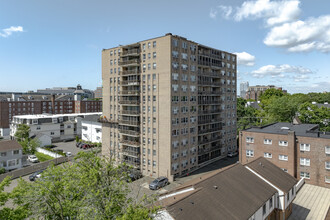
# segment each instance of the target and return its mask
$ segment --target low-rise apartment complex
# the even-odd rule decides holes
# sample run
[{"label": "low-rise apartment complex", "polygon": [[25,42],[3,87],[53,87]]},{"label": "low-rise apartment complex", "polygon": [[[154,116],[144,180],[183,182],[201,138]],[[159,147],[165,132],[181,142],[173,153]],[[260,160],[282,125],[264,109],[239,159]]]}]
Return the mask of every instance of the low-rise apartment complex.
[{"label": "low-rise apartment complex", "polygon": [[102,102],[94,100],[80,100],[80,97],[75,97],[71,95],[38,95],[29,94],[31,95],[23,94],[0,94],[0,136],[5,136],[9,135],[9,126],[14,116],[19,115],[46,114],[65,114],[78,113],[101,112],[102,110]]},{"label": "low-rise apartment complex", "polygon": [[103,123],[99,122],[100,116],[98,115],[94,115],[92,116],[86,116],[81,122],[82,124],[81,129],[82,127],[81,136],[83,141],[86,141],[96,143],[101,143],[102,141],[102,124]]},{"label": "low-rise apartment complex", "polygon": [[182,37],[170,34],[164,36],[150,39],[128,45],[102,50],[103,111],[103,154],[116,158],[118,162],[125,162],[141,169],[144,175],[165,176],[171,178],[186,174],[215,160],[225,157],[228,151],[236,151],[236,55],[194,42]]},{"label": "low-rise apartment complex", "polygon": [[254,127],[241,131],[239,143],[240,147],[240,162],[243,164],[249,163],[259,157],[263,157],[272,162],[296,178],[305,178],[306,183],[330,188],[330,132],[319,132],[319,126],[315,124],[302,124],[280,123],[276,123],[260,127]]},{"label": "low-rise apartment complex", "polygon": [[96,115],[98,118],[101,114],[101,112],[97,113],[92,113],[70,114],[59,114],[53,115],[49,114],[35,115],[28,115],[14,116],[14,117],[10,126],[10,134],[13,139],[20,124],[27,124],[30,128],[30,136],[34,136],[40,134],[47,135],[52,138],[52,142],[56,142],[61,141],[74,139],[76,136],[81,137],[81,120],[86,117]]},{"label": "low-rise apartment complex", "polygon": [[157,204],[163,207],[156,218],[158,220],[173,220],[198,219],[202,220],[206,219],[210,220],[217,219],[268,220],[283,220],[288,219],[292,212],[292,203],[296,196],[296,188],[297,180],[270,162],[263,158],[259,159],[244,166],[240,164],[235,164],[229,167],[201,177],[194,179],[173,191],[160,196]]}]

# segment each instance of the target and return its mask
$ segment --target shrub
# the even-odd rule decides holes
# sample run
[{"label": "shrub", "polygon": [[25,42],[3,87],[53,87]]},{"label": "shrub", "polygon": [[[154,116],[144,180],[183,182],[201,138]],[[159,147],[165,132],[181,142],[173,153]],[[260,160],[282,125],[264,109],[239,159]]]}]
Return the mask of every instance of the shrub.
[{"label": "shrub", "polygon": [[1,167],[0,170],[0,174],[2,174],[6,172],[5,168]]}]

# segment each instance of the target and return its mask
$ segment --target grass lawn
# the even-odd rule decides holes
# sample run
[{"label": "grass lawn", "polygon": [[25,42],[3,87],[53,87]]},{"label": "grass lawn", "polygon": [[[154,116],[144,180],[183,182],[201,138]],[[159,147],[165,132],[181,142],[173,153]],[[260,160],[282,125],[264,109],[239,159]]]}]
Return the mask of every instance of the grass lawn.
[{"label": "grass lawn", "polygon": [[38,158],[40,162],[43,162],[49,160],[54,159],[54,158],[48,155],[38,152],[35,153],[35,154],[37,158]]}]

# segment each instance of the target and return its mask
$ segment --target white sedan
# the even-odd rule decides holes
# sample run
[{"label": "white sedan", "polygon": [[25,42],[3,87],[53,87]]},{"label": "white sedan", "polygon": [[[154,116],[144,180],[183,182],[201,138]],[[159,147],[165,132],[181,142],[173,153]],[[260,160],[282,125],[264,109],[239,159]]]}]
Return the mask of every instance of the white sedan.
[{"label": "white sedan", "polygon": [[39,162],[38,158],[34,155],[29,155],[28,157],[28,161],[33,162],[31,163],[35,163]]}]

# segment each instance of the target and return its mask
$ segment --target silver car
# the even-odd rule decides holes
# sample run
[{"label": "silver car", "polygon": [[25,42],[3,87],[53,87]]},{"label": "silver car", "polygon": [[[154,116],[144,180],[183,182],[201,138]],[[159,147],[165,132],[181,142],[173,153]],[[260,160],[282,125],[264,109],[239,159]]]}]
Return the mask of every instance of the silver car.
[{"label": "silver car", "polygon": [[154,190],[156,190],[167,185],[168,183],[169,185],[168,178],[164,177],[159,177],[149,184],[149,189]]}]

